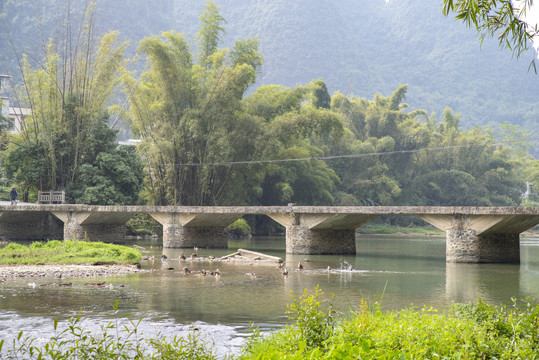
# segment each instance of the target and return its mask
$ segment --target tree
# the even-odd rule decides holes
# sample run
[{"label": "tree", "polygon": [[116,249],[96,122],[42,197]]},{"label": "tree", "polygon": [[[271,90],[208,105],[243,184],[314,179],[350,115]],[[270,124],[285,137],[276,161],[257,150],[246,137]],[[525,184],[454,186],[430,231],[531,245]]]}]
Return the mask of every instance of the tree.
[{"label": "tree", "polygon": [[146,191],[147,200],[153,204],[166,205],[220,205],[249,203],[259,191],[261,164],[231,166],[226,164],[262,158],[267,148],[262,140],[264,132],[263,120],[248,113],[243,108],[242,99],[249,86],[253,85],[263,58],[258,49],[258,39],[249,39],[237,42],[232,50],[218,48],[223,19],[211,1],[206,4],[206,10],[201,16],[201,28],[198,35],[200,51],[196,62],[184,37],[172,31],[144,39],[139,44],[139,52],[145,55],[148,67],[138,80],[131,76],[124,78],[129,98],[133,132],[144,141],[139,148],[145,159],[148,172]]},{"label": "tree", "polygon": [[[117,148],[115,131],[109,128],[107,106],[119,82],[119,74],[123,68],[123,53],[127,45],[119,41],[117,32],[108,33],[99,39],[95,39],[93,23],[93,8],[89,8],[81,21],[79,28],[73,31],[69,14],[64,39],[51,39],[45,50],[44,60],[41,64],[33,65],[25,57],[22,71],[23,85],[19,97],[32,108],[32,114],[23,120],[21,133],[15,136],[9,147],[5,163],[8,175],[14,177],[22,185],[23,195],[27,201],[29,192],[36,192],[40,189],[66,189],[68,201],[79,201],[78,193],[84,190],[80,189],[88,184],[84,178],[89,166],[99,166],[99,161],[108,155],[115,156],[122,154]],[[137,203],[139,186],[134,185],[129,188],[111,187],[112,191],[123,195],[110,198],[121,202],[126,201],[130,204]],[[113,173],[105,172],[101,174],[104,179],[115,182]],[[130,171],[138,171],[136,161],[132,160]]]},{"label": "tree", "polygon": [[[538,29],[537,24],[533,25],[528,25],[525,21],[526,15],[533,4],[533,0],[523,0],[516,2],[512,0],[443,0],[443,13],[447,15],[452,12],[456,13],[456,19],[464,22],[467,26],[476,28],[481,41],[486,37],[497,37],[499,44],[502,48],[508,48],[516,57],[520,57],[524,53],[531,47],[534,37],[538,35]],[[531,62],[534,69],[535,69],[535,63]]]},{"label": "tree", "polygon": [[205,10],[199,18],[200,22],[200,29],[196,36],[197,40],[198,40],[199,52],[198,60],[201,65],[206,66],[211,66],[211,63],[207,61],[216,51],[221,39],[221,33],[225,33],[225,29],[221,25],[227,21],[221,16],[217,7],[212,1],[208,1],[205,5]]}]

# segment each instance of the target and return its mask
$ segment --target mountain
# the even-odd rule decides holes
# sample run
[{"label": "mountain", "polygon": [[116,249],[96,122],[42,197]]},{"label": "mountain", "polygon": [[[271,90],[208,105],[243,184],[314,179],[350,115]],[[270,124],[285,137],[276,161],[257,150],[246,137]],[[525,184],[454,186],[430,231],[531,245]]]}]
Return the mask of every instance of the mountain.
[{"label": "mountain", "polygon": [[[482,44],[476,39],[475,32],[453,18],[441,15],[442,0],[429,1],[419,0],[286,0],[214,0],[227,22],[223,45],[231,47],[235,40],[255,36],[261,40],[261,49],[265,58],[264,68],[256,85],[277,84],[293,87],[322,77],[331,93],[338,91],[350,95],[371,98],[376,92],[388,96],[401,84],[408,84],[407,101],[411,109],[422,108],[440,117],[445,106],[462,115],[461,124],[467,128],[478,125],[493,125],[506,122],[521,126],[534,134],[539,133],[539,76],[528,70],[528,65],[536,54],[531,52],[519,60],[512,58],[510,51],[499,48],[496,40],[486,39]],[[136,42],[144,37],[170,30],[184,33],[194,48],[194,36],[198,30],[198,19],[206,0],[97,0],[96,20],[98,31],[117,30],[133,44],[130,51],[134,54]],[[18,50],[35,54],[42,42],[38,25],[40,18],[45,33],[53,35],[62,31],[66,10],[69,3],[74,14],[80,14],[85,1],[79,0],[5,0],[0,2],[0,18],[4,35],[0,40],[0,60],[5,72],[16,72],[16,61],[6,36],[10,34]]]}]

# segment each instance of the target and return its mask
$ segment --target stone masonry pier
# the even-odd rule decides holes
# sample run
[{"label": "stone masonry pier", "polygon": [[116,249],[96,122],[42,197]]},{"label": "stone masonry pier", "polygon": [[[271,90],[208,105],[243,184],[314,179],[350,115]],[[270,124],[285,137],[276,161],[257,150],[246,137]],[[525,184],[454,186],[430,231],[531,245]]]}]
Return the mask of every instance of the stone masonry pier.
[{"label": "stone masonry pier", "polygon": [[63,205],[36,205],[0,206],[0,239],[17,240],[70,239],[116,240],[125,238],[125,223],[137,213],[147,213],[163,226],[163,246],[167,248],[187,248],[191,247],[220,248],[227,247],[225,228],[236,220],[247,214],[267,215],[286,228],[286,252],[292,254],[356,254],[355,229],[382,215],[415,215],[446,232],[446,261],[460,263],[503,262],[518,263],[520,259],[519,246],[519,234],[539,223],[539,207],[423,207],[411,206],[345,207],[323,206],[257,206],[201,207],[159,206],[111,206]]}]

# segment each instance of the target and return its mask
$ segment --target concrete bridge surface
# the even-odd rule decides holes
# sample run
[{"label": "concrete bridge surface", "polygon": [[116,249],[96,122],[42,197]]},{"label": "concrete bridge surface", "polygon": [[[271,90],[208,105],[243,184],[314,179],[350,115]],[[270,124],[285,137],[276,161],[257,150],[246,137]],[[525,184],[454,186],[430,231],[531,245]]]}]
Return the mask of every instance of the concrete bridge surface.
[{"label": "concrete bridge surface", "polygon": [[147,213],[163,225],[163,247],[174,248],[204,247],[209,248],[227,248],[226,227],[246,214],[256,214],[268,216],[286,228],[286,252],[293,254],[356,254],[355,229],[382,215],[414,215],[446,232],[446,261],[451,262],[501,262],[516,263],[520,261],[519,242],[520,234],[539,223],[539,207],[440,207],[406,206],[343,207],[329,206],[239,206],[215,207],[169,206],[105,206],[83,205],[45,205],[25,204],[16,206],[0,205],[0,238],[10,240],[81,239],[101,240],[123,239],[125,235],[125,223],[137,213]]}]

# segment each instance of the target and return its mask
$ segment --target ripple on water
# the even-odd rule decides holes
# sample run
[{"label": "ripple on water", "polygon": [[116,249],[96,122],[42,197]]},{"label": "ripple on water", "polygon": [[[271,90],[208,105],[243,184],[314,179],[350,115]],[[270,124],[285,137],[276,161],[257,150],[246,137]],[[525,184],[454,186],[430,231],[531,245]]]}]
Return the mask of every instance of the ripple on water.
[{"label": "ripple on water", "polygon": [[[149,321],[143,319],[137,327],[138,333],[145,338],[160,338],[186,337],[190,334],[196,333],[201,340],[213,348],[219,358],[223,358],[227,355],[238,354],[246,339],[248,330],[243,326],[214,325],[201,322],[196,322],[189,324],[178,324],[172,319],[165,319],[158,321]],[[13,341],[17,339],[19,332],[23,331],[23,338],[34,338],[33,346],[40,347],[45,345],[55,333],[54,326],[54,320],[44,317],[24,317],[13,311],[0,311],[0,341],[4,340],[3,352],[12,348]],[[91,334],[102,334],[102,328],[109,323],[110,319],[87,317],[79,325]],[[59,320],[57,329],[59,333],[68,327],[68,320]],[[130,327],[130,319],[119,319],[118,328],[122,329],[124,325]]]}]

